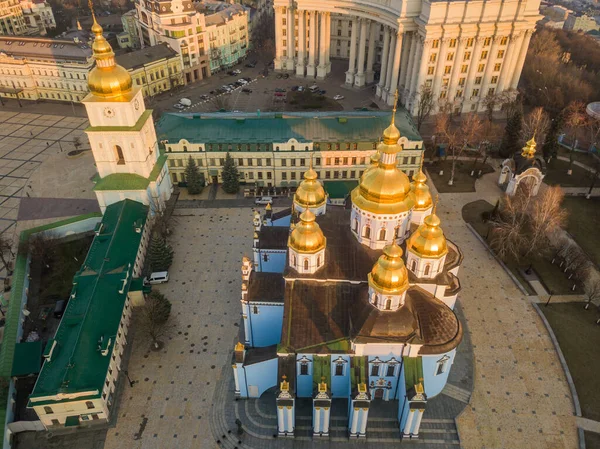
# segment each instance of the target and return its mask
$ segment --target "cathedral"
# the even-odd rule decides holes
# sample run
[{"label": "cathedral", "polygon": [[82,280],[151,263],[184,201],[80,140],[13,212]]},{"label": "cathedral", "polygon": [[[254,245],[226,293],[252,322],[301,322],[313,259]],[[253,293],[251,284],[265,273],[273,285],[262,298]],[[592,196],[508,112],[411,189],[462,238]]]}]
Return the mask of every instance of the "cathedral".
[{"label": "cathedral", "polygon": [[393,404],[401,438],[417,438],[428,400],[441,392],[445,385],[463,334],[460,322],[453,310],[461,286],[457,274],[463,258],[459,248],[445,237],[422,168],[410,179],[397,167],[403,141],[392,114],[391,124],[387,127],[366,171],[344,206],[331,206],[311,164],[295,194],[291,209],[274,213],[269,205],[264,215],[254,212],[253,258],[243,258],[241,299],[244,335],[234,349],[233,364],[236,397],[256,398],[274,391],[279,436],[294,437],[298,401],[312,401],[312,431],[314,438],[329,437],[332,401],[347,401],[347,425],[349,438],[366,437],[370,409]]}]

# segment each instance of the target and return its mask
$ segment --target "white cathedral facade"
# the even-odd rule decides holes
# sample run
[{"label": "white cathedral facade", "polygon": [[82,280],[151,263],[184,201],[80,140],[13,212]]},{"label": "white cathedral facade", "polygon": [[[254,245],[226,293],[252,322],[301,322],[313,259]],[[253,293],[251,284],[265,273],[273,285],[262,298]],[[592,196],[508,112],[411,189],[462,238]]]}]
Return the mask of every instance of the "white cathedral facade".
[{"label": "white cathedral facade", "polygon": [[347,420],[348,438],[366,437],[370,410],[381,407],[383,402],[397,404],[398,438],[418,438],[421,420],[427,412],[427,401],[441,392],[445,385],[464,331],[453,309],[461,287],[457,274],[463,259],[459,248],[445,237],[422,170],[410,180],[398,167],[397,157],[402,150],[402,137],[392,120],[359,184],[351,194],[351,207],[326,205],[326,195],[311,167],[299,187],[291,210],[274,212],[268,207],[264,217],[254,213],[254,258],[244,258],[242,269],[242,312],[245,336],[235,347],[233,367],[236,395],[241,398],[259,397],[275,385],[278,435],[292,437],[296,434],[296,402],[302,398],[312,400],[312,433],[315,438],[329,437],[332,401],[345,400],[348,405]]}]

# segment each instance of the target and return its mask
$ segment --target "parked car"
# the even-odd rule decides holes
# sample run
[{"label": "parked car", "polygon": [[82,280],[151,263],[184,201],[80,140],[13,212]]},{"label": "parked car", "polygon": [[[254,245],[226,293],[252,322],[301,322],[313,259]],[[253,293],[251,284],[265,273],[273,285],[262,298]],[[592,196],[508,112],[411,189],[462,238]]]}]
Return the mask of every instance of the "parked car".
[{"label": "parked car", "polygon": [[246,62],[245,67],[251,68],[254,68],[256,66],[257,62],[256,61],[252,61],[247,63]]},{"label": "parked car", "polygon": [[286,89],[284,88],[277,88],[276,87],[275,92],[283,93],[281,92],[286,92]]},{"label": "parked car", "polygon": [[246,79],[242,78],[240,79],[238,79],[238,83],[242,83],[240,84],[244,85],[248,84],[248,81]]},{"label": "parked car", "polygon": [[319,90],[319,86],[315,84],[311,86],[310,85],[309,90],[312,92],[317,92],[315,91]]},{"label": "parked car", "polygon": [[244,84],[239,81],[237,81],[232,84],[236,87],[240,87],[244,85]]},{"label": "parked car", "polygon": [[300,86],[294,86],[290,89],[293,91],[298,91],[298,90]]},{"label": "parked car", "polygon": [[228,71],[227,74],[231,76],[235,76],[236,75],[235,71],[231,70],[232,71]]},{"label": "parked car", "polygon": [[247,81],[249,84],[252,80],[252,78],[248,77],[243,77],[245,78],[241,78]]},{"label": "parked car", "polygon": [[289,74],[287,73],[286,72],[283,76],[284,79],[288,79],[289,78]]},{"label": "parked car", "polygon": [[285,95],[285,93],[281,92],[275,92],[274,95],[278,97],[284,97]]},{"label": "parked car", "polygon": [[237,69],[236,69],[231,72],[235,75],[238,75],[242,73],[241,70]]},{"label": "parked car", "polygon": [[185,106],[179,103],[177,103],[173,105],[174,108],[180,110],[185,109]]},{"label": "parked car", "polygon": [[242,91],[243,92],[248,94],[252,93],[252,90],[247,88],[243,88]]},{"label": "parked car", "polygon": [[263,196],[265,197],[260,197],[255,200],[255,204],[258,205],[263,205],[272,204],[273,202],[273,198],[268,196]]},{"label": "parked car", "polygon": [[54,317],[58,319],[62,318],[63,315],[66,308],[67,302],[67,300],[58,300],[55,305],[54,311],[53,313]]},{"label": "parked car", "polygon": [[336,95],[332,98],[335,100],[343,100],[345,97],[342,95],[338,95],[340,94]]},{"label": "parked car", "polygon": [[317,92],[321,95],[325,95],[326,94],[326,90],[321,90]]},{"label": "parked car", "polygon": [[179,101],[179,103],[187,107],[191,106],[192,105],[192,101],[190,99],[186,98],[181,98]]},{"label": "parked car", "polygon": [[303,92],[305,89],[303,86],[298,86],[298,92]]},{"label": "parked car", "polygon": [[199,98],[203,100],[208,100],[210,98],[209,95],[205,94],[202,95],[201,94]]},{"label": "parked car", "polygon": [[164,283],[168,282],[169,278],[169,275],[167,271],[163,271],[161,272],[154,272],[146,279],[147,283],[152,284],[157,284]]},{"label": "parked car", "polygon": [[212,90],[208,93],[211,95],[215,95],[217,92],[216,90]]}]

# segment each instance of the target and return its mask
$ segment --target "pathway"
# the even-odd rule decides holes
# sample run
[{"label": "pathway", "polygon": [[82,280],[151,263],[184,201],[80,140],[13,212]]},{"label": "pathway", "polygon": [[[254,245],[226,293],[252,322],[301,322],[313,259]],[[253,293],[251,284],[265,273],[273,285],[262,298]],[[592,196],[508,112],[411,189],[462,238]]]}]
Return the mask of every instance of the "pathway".
[{"label": "pathway", "polygon": [[475,385],[470,405],[457,420],[460,439],[463,449],[527,448],[532,449],[572,449],[578,447],[577,429],[571,397],[566,379],[557,355],[542,322],[532,307],[528,298],[523,295],[484,247],[465,225],[461,213],[463,205],[478,199],[484,199],[493,204],[501,193],[496,184],[497,174],[493,173],[480,178],[476,185],[477,192],[440,194],[439,213],[444,231],[464,252],[464,263],[459,274],[463,289],[459,297],[469,328],[475,360]]}]

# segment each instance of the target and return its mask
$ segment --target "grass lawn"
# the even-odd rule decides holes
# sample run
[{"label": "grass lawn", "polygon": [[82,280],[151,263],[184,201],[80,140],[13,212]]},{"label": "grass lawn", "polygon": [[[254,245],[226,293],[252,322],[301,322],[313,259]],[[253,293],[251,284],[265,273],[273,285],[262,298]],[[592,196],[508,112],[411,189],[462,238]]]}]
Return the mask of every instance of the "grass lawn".
[{"label": "grass lawn", "polygon": [[[538,258],[533,261],[533,268],[541,279],[547,290],[551,290],[556,294],[574,294],[582,292],[579,286],[575,292],[571,291],[572,283],[556,264],[553,265],[547,258]],[[482,214],[493,209],[493,205],[484,200],[478,200],[464,206],[462,210],[462,218],[468,223],[485,239],[487,235],[489,225],[483,221]],[[528,262],[518,264],[512,261],[505,261],[505,264],[529,294],[534,295],[535,291],[533,289],[522,275],[519,269],[524,269],[528,266]]]},{"label": "grass lawn", "polygon": [[[450,158],[444,161],[436,161],[426,167],[430,178],[435,185],[437,190],[441,193],[464,192],[475,192],[475,182],[477,178],[470,175],[473,168],[473,161],[457,161],[454,182],[452,186],[448,185],[450,178],[452,163]],[[482,165],[482,160],[479,160],[475,167],[476,172],[482,169],[482,174],[490,173],[494,171],[492,167],[488,164]],[[442,169],[444,174],[440,176],[439,173]]]},{"label": "grass lawn", "polygon": [[[596,160],[592,154],[588,152],[574,152],[574,160],[582,163],[589,166],[593,166],[593,164]],[[559,146],[558,156],[569,158],[570,151],[566,148]]]},{"label": "grass lawn", "polygon": [[569,214],[567,225],[567,230],[584,250],[596,265],[600,265],[600,235],[598,232],[598,227],[600,223],[600,198],[592,198],[587,200],[583,197],[564,197],[563,205]]},{"label": "grass lawn", "polygon": [[567,173],[569,162],[556,159],[553,159],[547,166],[547,172],[544,181],[546,184],[553,185],[559,185],[565,187],[589,187],[591,182],[589,173],[584,169],[575,165],[572,166],[572,174],[568,175]]},{"label": "grass lawn", "polygon": [[586,449],[600,449],[600,434],[595,433],[591,432],[584,432],[585,437]]},{"label": "grass lawn", "polygon": [[598,388],[598,374],[600,370],[600,358],[594,356],[600,344],[600,326],[594,324],[598,314],[595,309],[583,310],[584,302],[579,303],[555,303],[541,309],[553,329],[574,381],[584,417],[594,420],[600,420],[600,388]]},{"label": "grass lawn", "polygon": [[287,96],[287,102],[291,107],[291,109],[300,110],[312,110],[335,111],[343,110],[343,107],[336,101],[323,95],[314,94],[307,90],[300,92],[289,92]]}]

